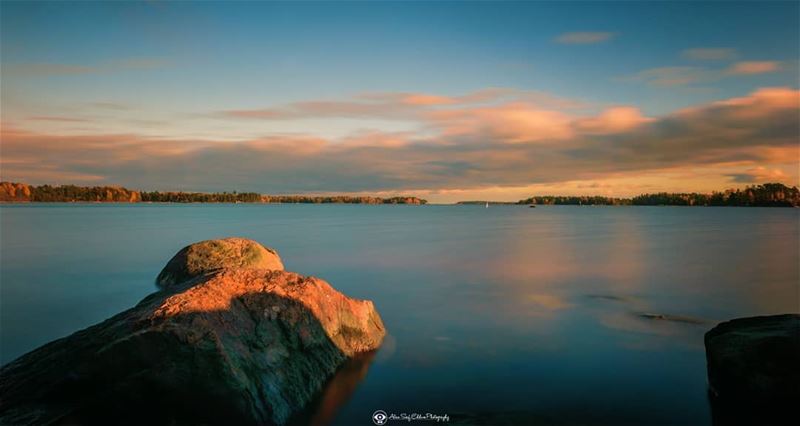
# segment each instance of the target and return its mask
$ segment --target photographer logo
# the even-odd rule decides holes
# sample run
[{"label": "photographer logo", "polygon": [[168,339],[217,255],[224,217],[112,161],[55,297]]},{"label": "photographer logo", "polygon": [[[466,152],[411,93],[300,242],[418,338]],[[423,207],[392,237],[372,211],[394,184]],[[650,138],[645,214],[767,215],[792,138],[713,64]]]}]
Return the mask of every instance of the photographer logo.
[{"label": "photographer logo", "polygon": [[388,417],[386,413],[381,410],[379,410],[374,412],[372,416],[372,420],[375,425],[384,425],[388,422]]}]

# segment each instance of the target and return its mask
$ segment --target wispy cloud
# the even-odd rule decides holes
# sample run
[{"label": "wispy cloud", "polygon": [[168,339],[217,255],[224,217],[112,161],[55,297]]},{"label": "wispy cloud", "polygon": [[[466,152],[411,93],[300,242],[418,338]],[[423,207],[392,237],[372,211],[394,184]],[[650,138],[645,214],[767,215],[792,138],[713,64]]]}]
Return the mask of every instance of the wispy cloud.
[{"label": "wispy cloud", "polygon": [[45,121],[66,122],[85,122],[88,120],[81,118],[70,117],[56,116],[32,116],[27,118],[27,120],[36,121]]},{"label": "wispy cloud", "polygon": [[359,95],[352,98],[340,100],[314,100],[298,102],[265,108],[220,111],[220,115],[233,118],[272,120],[291,120],[321,118],[368,118],[414,120],[424,119],[425,115],[431,111],[444,110],[468,106],[492,104],[503,101],[515,101],[535,104],[539,106],[560,109],[582,108],[587,106],[586,102],[581,102],[537,91],[528,91],[505,88],[487,88],[463,95],[449,96],[424,93],[397,92],[369,93]]},{"label": "wispy cloud", "polygon": [[559,43],[566,44],[595,44],[605,42],[610,40],[616,36],[616,34],[612,32],[570,32],[559,35],[555,40]]},{"label": "wispy cloud", "polygon": [[787,181],[787,174],[780,169],[772,169],[761,166],[758,167],[752,168],[743,171],[745,172],[728,174],[727,176],[730,177],[732,182],[741,183],[753,183],[769,181]]},{"label": "wispy cloud", "polygon": [[768,73],[779,71],[781,68],[780,63],[775,61],[747,61],[743,62],[739,62],[732,65],[727,71],[728,74],[737,75],[748,75]]},{"label": "wispy cloud", "polygon": [[681,52],[681,56],[687,59],[696,60],[711,61],[730,60],[736,58],[738,55],[736,50],[731,48],[694,48],[690,49],[687,49]]},{"label": "wispy cloud", "polygon": [[427,104],[416,104],[405,102],[399,102],[379,100],[321,100],[313,101],[298,102],[288,105],[272,108],[222,111],[221,113],[229,117],[269,120],[287,120],[317,118],[365,118],[404,119],[414,118],[418,110],[415,106]]},{"label": "wispy cloud", "polygon": [[641,71],[621,78],[624,81],[632,81],[645,83],[649,85],[662,87],[685,86],[714,82],[731,77],[761,74],[782,71],[781,63],[776,61],[745,61],[735,63],[726,68],[710,68],[699,66],[678,66],[654,68]]}]

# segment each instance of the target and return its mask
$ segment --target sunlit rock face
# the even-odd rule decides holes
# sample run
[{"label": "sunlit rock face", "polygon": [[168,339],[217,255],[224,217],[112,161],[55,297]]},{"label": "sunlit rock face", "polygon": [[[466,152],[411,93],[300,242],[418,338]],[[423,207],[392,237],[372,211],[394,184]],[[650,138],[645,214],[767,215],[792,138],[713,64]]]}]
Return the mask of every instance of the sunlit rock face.
[{"label": "sunlit rock face", "polygon": [[227,238],[225,239],[209,240],[195,243],[183,248],[170,260],[157,277],[156,282],[159,287],[166,288],[183,283],[191,279],[199,277],[225,269],[240,268],[275,270],[284,270],[281,260],[276,251],[265,247],[254,241],[242,238]]},{"label": "sunlit rock face", "polygon": [[795,424],[797,417],[797,403],[800,399],[800,314],[786,314],[782,315],[741,318],[721,323],[705,334],[705,341],[708,369],[708,377],[715,424]]},{"label": "sunlit rock face", "polygon": [[[202,242],[199,246],[225,250],[218,267],[214,267],[213,256],[197,256],[190,245],[173,258],[158,277],[171,276],[165,289],[149,296],[134,307],[90,328],[42,346],[0,369],[0,424],[45,424],[54,423],[105,424],[282,424],[309,402],[341,363],[349,357],[378,348],[386,331],[372,302],[347,298],[322,280],[284,271],[276,253],[250,240],[231,239]],[[272,256],[264,260],[262,251],[254,257],[248,247],[260,248]],[[176,267],[175,258],[187,258]],[[202,265],[182,269],[183,264]],[[235,259],[238,252],[247,259]]]}]

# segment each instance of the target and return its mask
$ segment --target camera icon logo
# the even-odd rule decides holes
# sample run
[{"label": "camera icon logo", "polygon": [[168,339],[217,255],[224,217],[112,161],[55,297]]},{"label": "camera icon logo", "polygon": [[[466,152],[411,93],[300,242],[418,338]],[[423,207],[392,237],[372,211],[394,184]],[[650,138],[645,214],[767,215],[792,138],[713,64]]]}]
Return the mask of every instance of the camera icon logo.
[{"label": "camera icon logo", "polygon": [[372,420],[374,424],[379,426],[384,425],[388,422],[388,418],[387,413],[381,410],[378,410],[374,412],[372,416]]}]

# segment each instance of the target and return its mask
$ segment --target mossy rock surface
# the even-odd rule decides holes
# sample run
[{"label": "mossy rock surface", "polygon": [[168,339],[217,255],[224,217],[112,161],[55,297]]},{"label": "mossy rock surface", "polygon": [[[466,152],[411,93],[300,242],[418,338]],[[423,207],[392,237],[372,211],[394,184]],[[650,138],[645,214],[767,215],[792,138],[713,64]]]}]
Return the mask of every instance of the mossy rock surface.
[{"label": "mossy rock surface", "polygon": [[285,270],[278,253],[274,250],[266,247],[255,241],[243,238],[224,238],[226,239],[207,240],[192,244],[183,248],[170,260],[157,277],[156,282],[160,288],[168,288],[185,283],[189,280],[218,272],[224,269],[237,269],[241,268],[273,270]]}]

